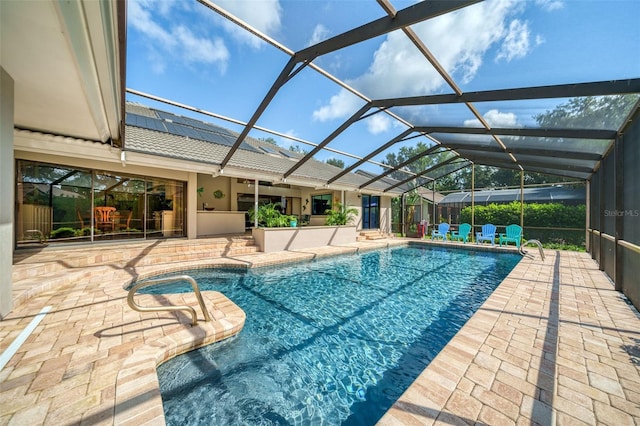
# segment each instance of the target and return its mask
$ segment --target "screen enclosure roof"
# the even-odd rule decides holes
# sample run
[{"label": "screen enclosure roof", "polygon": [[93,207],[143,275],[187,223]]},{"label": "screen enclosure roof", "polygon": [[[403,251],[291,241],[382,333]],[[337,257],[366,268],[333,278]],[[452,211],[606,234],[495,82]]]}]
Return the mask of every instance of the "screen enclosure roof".
[{"label": "screen enclosure roof", "polygon": [[[364,172],[369,179],[358,188],[365,191],[368,185],[385,185],[388,191],[403,185],[420,186],[472,164],[543,173],[581,180],[589,179],[637,109],[640,90],[640,31],[637,26],[618,28],[616,38],[624,41],[623,54],[610,58],[607,43],[586,46],[580,38],[539,40],[529,37],[529,54],[538,68],[520,68],[505,36],[500,46],[492,39],[483,39],[487,25],[502,25],[502,34],[525,24],[533,34],[534,21],[524,19],[472,25],[474,17],[500,15],[499,2],[468,0],[409,2],[404,1],[332,2],[335,19],[333,34],[310,45],[307,37],[315,29],[298,20],[295,31],[272,35],[259,29],[261,24],[244,20],[210,0],[198,0],[212,19],[222,20],[259,41],[274,60],[256,65],[255,77],[262,92],[254,94],[253,102],[231,99],[245,105],[244,118],[228,118],[223,107],[211,112],[200,105],[172,104],[235,125],[234,137],[222,136],[229,149],[218,165],[221,173],[234,157],[247,152],[246,138],[276,137],[305,147],[306,153],[295,160],[280,176],[285,179],[311,160],[330,156],[345,161],[343,171],[323,180],[328,187],[355,172]],[[308,92],[307,80],[327,90],[333,101],[345,97],[341,115],[334,115],[331,129],[308,137],[290,136],[286,128],[267,127],[276,115],[281,122],[291,115],[290,127],[317,131],[319,111],[305,128],[285,102],[295,99],[301,110],[319,101],[315,92]],[[385,163],[385,155],[420,142],[426,151],[394,167]],[[343,58],[375,57],[367,69],[345,70],[331,66]],[[639,8],[634,2],[594,2],[592,8],[620,9],[621,16]],[[597,23],[580,16],[562,22],[578,34]],[[410,165],[428,155],[438,155],[439,164],[417,170]],[[564,105],[569,114],[582,106],[576,117],[558,119],[549,113]],[[589,110],[589,102],[601,102],[593,108],[604,108],[599,121],[581,113]],[[172,102],[143,91],[128,89],[128,94],[171,104]],[[434,35],[439,26],[448,26],[449,44]],[[386,132],[362,134],[376,123],[386,123]],[[382,55],[394,56],[387,68],[374,68]],[[485,54],[485,62],[474,70],[473,52]],[[553,19],[538,10],[538,23]],[[283,16],[287,13],[293,2],[282,2]],[[418,75],[420,84],[402,84]],[[534,2],[522,2],[520,8],[533,7]],[[469,46],[456,47],[459,40],[465,41]],[[589,55],[576,53],[589,48]]]}]

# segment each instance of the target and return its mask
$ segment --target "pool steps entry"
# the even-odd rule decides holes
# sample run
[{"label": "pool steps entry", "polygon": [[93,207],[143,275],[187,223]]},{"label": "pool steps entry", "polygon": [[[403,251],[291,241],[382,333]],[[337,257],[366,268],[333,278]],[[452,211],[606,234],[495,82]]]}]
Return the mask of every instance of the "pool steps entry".
[{"label": "pool steps entry", "polygon": [[524,256],[527,253],[524,249],[525,246],[530,243],[536,244],[539,250],[540,255],[543,261],[544,261],[545,258],[541,242],[540,241],[535,239],[531,239],[526,241],[520,245],[520,249],[519,250],[520,254]]},{"label": "pool steps entry", "polygon": [[178,311],[187,311],[191,314],[192,320],[192,326],[197,325],[197,312],[190,306],[185,305],[145,307],[137,304],[134,299],[135,293],[140,289],[146,287],[173,282],[186,281],[190,283],[194,291],[194,293],[203,312],[205,320],[206,322],[212,321],[208,311],[205,306],[204,302],[197,283],[190,275],[180,275],[174,276],[150,280],[141,282],[135,285],[128,291],[127,302],[133,310],[141,312]]}]

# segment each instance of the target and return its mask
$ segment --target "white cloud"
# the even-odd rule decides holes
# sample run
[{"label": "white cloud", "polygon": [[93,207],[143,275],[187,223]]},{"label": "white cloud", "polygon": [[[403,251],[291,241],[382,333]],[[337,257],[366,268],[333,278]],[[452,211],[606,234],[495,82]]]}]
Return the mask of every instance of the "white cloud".
[{"label": "white cloud", "polygon": [[159,15],[170,16],[172,6],[178,3],[170,2],[129,1],[128,16],[129,25],[144,34],[149,40],[149,58],[153,61],[152,68],[157,74],[165,71],[167,61],[182,62],[188,65],[197,64],[216,64],[223,73],[229,59],[229,52],[221,39],[217,38],[211,39],[203,35],[197,35],[190,29],[181,25],[171,26],[167,29],[163,28],[154,17],[152,12],[157,10]]},{"label": "white cloud", "polygon": [[314,29],[312,36],[310,40],[307,45],[308,46],[312,46],[318,43],[327,39],[329,34],[330,33],[328,28],[321,24],[318,24]]},{"label": "white cloud", "polygon": [[384,132],[388,130],[391,126],[391,119],[387,116],[380,113],[367,118],[367,127],[370,133],[376,135]]},{"label": "white cloud", "polygon": [[[281,20],[282,9],[278,0],[243,1],[231,0],[217,0],[216,4],[256,29],[263,33],[272,37],[276,36],[280,30],[282,25]],[[234,38],[244,44],[256,49],[261,47],[264,43],[262,40],[228,20],[225,19],[223,24],[225,29],[228,33],[232,34]]]},{"label": "white cloud", "polygon": [[560,0],[536,0],[535,3],[542,8],[547,11],[552,11],[560,9],[564,7],[564,2]]},{"label": "white cloud", "polygon": [[177,41],[184,49],[184,56],[187,61],[193,63],[197,62],[210,63],[218,62],[225,65],[229,58],[229,54],[222,40],[217,38],[213,41],[206,39],[196,37],[190,30],[183,26],[177,26],[172,31],[173,35]]},{"label": "white cloud", "polygon": [[174,43],[169,33],[153,20],[149,11],[145,7],[151,7],[148,2],[142,2],[130,1],[127,13],[128,15],[128,23],[141,32],[158,42],[162,45],[169,46]]},{"label": "white cloud", "polygon": [[[473,79],[481,66],[485,55],[495,45],[503,41],[508,34],[507,27],[511,17],[525,9],[525,3],[517,0],[490,0],[411,26],[448,73],[458,82],[467,83]],[[364,94],[374,99],[405,96],[432,94],[446,87],[446,83],[402,32],[396,31],[389,34],[374,54],[373,60],[366,72],[360,76],[346,82]],[[328,104],[321,107],[314,112],[314,118],[321,121],[347,117],[355,111],[352,96],[345,96],[346,90],[342,90],[336,95],[332,96]],[[375,125],[374,130],[381,129]]]},{"label": "white cloud", "polygon": [[530,33],[527,22],[523,22],[517,19],[515,19],[510,23],[509,28],[499,51],[496,57],[496,61],[503,59],[508,62],[513,59],[517,59],[526,56],[530,49]]},{"label": "white cloud", "polygon": [[330,98],[329,105],[324,106],[313,112],[313,120],[324,121],[333,119],[346,117],[351,115],[361,107],[363,103],[362,100],[346,90],[342,90],[338,93]]},{"label": "white cloud", "polygon": [[[517,114],[511,113],[501,112],[495,109],[493,109],[486,112],[483,116],[485,120],[491,127],[504,128],[519,128],[523,126],[518,123]],[[482,125],[478,119],[464,120],[464,127],[482,127]]]}]

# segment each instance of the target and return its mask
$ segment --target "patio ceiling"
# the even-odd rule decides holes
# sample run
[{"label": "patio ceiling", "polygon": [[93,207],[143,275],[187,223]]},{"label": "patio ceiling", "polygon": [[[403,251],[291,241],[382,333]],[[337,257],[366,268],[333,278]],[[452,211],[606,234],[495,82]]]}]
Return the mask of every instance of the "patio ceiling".
[{"label": "patio ceiling", "polygon": [[[386,15],[313,45],[295,51],[276,41],[249,24],[235,17],[211,0],[197,0],[202,4],[252,34],[287,54],[289,59],[272,83],[266,94],[247,121],[242,123],[243,129],[220,164],[221,173],[234,156],[243,154],[238,150],[252,130],[257,130],[281,136],[282,134],[258,126],[259,119],[275,105],[278,93],[300,75],[312,70],[356,96],[362,101],[344,121],[317,143],[308,143],[314,147],[281,175],[284,180],[323,150],[332,150],[356,160],[341,172],[326,180],[325,185],[338,184],[347,173],[357,171],[361,165],[371,162],[383,168],[383,172],[371,178],[359,188],[363,190],[375,182],[386,182],[388,191],[408,182],[420,186],[461,169],[473,163],[528,172],[536,172],[586,180],[590,178],[640,103],[636,102],[631,110],[619,112],[624,118],[604,128],[559,128],[526,126],[520,127],[493,127],[480,111],[497,103],[513,105],[515,109],[526,109],[539,100],[593,97],[627,94],[640,94],[640,78],[622,78],[618,75],[607,75],[599,81],[587,81],[508,88],[500,87],[489,90],[463,91],[459,82],[449,73],[430,49],[429,43],[418,35],[413,26],[440,16],[455,13],[480,2],[476,0],[425,1],[397,10],[390,1],[382,0],[361,7],[374,8]],[[317,59],[323,56],[351,51],[373,39],[392,33],[401,34],[425,57],[425,67],[431,67],[445,83],[443,93],[381,98],[369,97],[318,66]],[[399,132],[391,139],[371,145],[368,153],[353,154],[334,149],[331,144],[352,127],[377,114],[383,114],[394,121]],[[382,154],[402,143],[414,140],[425,142],[430,149],[392,168],[374,161]],[[468,118],[454,123],[431,123],[426,115],[412,114],[413,108],[437,107]],[[422,171],[409,172],[406,167],[425,156],[440,154],[442,163]],[[395,180],[384,179],[395,171]],[[406,174],[406,180],[398,179],[398,174]],[[638,73],[634,67],[630,72]]]},{"label": "patio ceiling", "polygon": [[1,64],[14,81],[15,87],[14,113],[15,127],[53,134],[119,145],[121,136],[124,99],[125,5],[121,2],[100,2],[85,0],[72,2],[54,1],[2,1],[0,5],[0,34],[2,56]]}]

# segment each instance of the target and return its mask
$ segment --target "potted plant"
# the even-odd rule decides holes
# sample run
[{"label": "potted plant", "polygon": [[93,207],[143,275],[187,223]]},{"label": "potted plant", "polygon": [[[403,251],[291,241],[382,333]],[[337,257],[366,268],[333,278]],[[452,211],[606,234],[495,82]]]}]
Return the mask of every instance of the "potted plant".
[{"label": "potted plant", "polygon": [[267,203],[269,204],[264,204],[258,207],[257,211],[253,208],[248,211],[251,222],[255,222],[257,216],[258,225],[265,227],[286,227],[291,226],[291,216],[282,214],[280,210],[280,203]]}]

